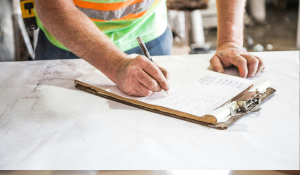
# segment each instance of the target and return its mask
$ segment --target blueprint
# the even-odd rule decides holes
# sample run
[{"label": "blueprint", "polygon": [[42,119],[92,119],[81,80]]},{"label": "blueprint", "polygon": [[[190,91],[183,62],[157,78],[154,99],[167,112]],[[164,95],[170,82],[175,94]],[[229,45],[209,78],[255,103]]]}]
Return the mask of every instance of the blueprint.
[{"label": "blueprint", "polygon": [[[258,54],[266,63],[268,67],[267,72],[260,74],[256,78],[267,78],[277,91],[275,96],[262,105],[261,112],[248,115],[226,131],[222,131],[211,129],[195,124],[153,113],[128,106],[81,91],[75,88],[74,80],[97,69],[81,59],[0,63],[0,169],[117,169],[175,169],[231,169],[299,169],[299,52],[272,52]],[[210,69],[209,60],[212,55],[193,55],[191,56],[177,56],[153,57],[155,61],[164,65],[169,62],[199,66],[199,69]]]},{"label": "blueprint", "polygon": [[[88,72],[95,69],[83,60],[79,60],[75,62],[65,61],[57,61],[45,62],[47,61],[33,62],[11,63],[0,64],[1,69],[0,82],[0,100],[1,98],[0,114],[1,124],[11,121],[10,116],[19,116],[24,119],[39,120],[42,122],[48,118],[56,118],[59,120],[60,116],[66,116],[75,113],[77,114],[83,111],[83,105],[78,103],[74,104],[75,101],[80,101],[80,91],[75,91],[74,80],[79,76],[83,75],[84,71]],[[0,139],[6,135],[1,134]],[[2,127],[1,132],[5,132]]]}]

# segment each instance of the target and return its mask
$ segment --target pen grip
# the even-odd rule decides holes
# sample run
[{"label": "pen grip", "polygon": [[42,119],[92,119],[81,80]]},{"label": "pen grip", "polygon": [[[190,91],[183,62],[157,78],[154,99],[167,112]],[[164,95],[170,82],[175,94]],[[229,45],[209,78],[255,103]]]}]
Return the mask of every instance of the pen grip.
[{"label": "pen grip", "polygon": [[140,37],[137,37],[137,40],[139,44],[141,49],[146,57],[152,62],[153,62],[153,60],[148,51],[143,41]]},{"label": "pen grip", "polygon": [[149,53],[150,52],[144,52],[144,54],[152,63],[153,61],[153,60]]}]

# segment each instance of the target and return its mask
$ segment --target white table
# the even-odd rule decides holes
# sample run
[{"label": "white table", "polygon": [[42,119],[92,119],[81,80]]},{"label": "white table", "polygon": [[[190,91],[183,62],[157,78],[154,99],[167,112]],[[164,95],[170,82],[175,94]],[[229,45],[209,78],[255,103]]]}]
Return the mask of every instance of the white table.
[{"label": "white table", "polygon": [[[269,52],[257,53],[268,65],[267,77],[277,91],[274,96],[262,105],[262,110],[258,113],[248,115],[226,131],[217,130],[142,110],[102,98],[76,89],[73,82],[78,77],[95,69],[83,60],[63,60],[0,63],[0,169],[299,169],[299,52]],[[211,55],[159,57],[154,58],[158,63],[162,60],[181,61],[185,64],[199,64],[199,68],[208,68]]]}]

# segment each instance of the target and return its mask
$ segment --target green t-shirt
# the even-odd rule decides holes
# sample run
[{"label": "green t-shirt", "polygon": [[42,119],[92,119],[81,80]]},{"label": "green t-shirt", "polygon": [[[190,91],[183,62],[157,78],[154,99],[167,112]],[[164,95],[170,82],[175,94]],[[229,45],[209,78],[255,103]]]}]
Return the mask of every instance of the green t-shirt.
[{"label": "green t-shirt", "polygon": [[[129,50],[133,48],[138,47],[138,43],[136,39],[139,35],[145,43],[153,40],[157,38],[164,33],[167,27],[167,12],[165,0],[95,0],[73,0],[76,7],[88,16],[94,23],[120,50],[125,51]],[[60,48],[66,50],[70,51],[56,39],[43,25],[38,16],[35,9],[34,10],[36,14],[37,23],[41,30],[43,30],[49,41],[56,46]],[[129,2],[138,1],[138,3],[128,5]],[[109,8],[115,9],[110,11]],[[78,2],[78,5],[75,3]],[[95,8],[92,6],[95,5]],[[120,4],[120,6],[116,6]]]}]

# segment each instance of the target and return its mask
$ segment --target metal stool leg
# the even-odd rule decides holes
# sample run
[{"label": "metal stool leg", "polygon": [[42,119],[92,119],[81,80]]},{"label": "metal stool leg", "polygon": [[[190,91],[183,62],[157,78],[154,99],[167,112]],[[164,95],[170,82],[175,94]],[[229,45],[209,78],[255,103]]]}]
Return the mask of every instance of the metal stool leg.
[{"label": "metal stool leg", "polygon": [[191,12],[191,34],[191,54],[202,53],[206,53],[209,51],[210,47],[209,45],[205,43],[205,39],[203,22],[202,15],[200,10],[195,10]]},{"label": "metal stool leg", "polygon": [[195,10],[191,12],[191,32],[192,36],[191,43],[196,46],[199,47],[203,47],[205,44],[205,40],[203,24],[202,15],[200,10]]},{"label": "metal stool leg", "polygon": [[250,5],[250,9],[251,13],[255,20],[256,21],[260,23],[265,23],[266,17],[266,13],[265,0],[251,0],[249,1]]}]

